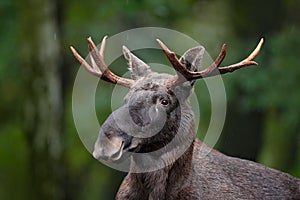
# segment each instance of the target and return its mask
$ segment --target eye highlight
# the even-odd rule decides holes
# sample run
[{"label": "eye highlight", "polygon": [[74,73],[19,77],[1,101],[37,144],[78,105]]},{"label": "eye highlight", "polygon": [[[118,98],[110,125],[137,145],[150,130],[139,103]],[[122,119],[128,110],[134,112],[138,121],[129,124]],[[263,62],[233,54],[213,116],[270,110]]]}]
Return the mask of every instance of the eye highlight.
[{"label": "eye highlight", "polygon": [[168,106],[169,104],[169,99],[165,98],[161,98],[163,99],[160,99],[160,104],[164,106]]}]

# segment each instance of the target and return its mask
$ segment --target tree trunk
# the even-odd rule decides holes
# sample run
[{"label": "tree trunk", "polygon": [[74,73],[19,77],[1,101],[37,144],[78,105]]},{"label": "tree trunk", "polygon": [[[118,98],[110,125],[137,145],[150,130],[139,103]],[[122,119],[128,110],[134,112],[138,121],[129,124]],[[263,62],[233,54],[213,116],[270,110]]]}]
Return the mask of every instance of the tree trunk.
[{"label": "tree trunk", "polygon": [[21,64],[26,91],[24,91],[24,128],[28,146],[30,169],[30,177],[32,181],[32,199],[65,199],[63,184],[64,180],[63,153],[64,151],[62,141],[62,123],[63,106],[61,90],[61,81],[59,71],[61,64],[61,57],[59,47],[59,41],[60,37],[56,15],[57,11],[57,1],[47,0],[27,0],[19,2],[19,12],[21,21],[20,42],[20,48]]},{"label": "tree trunk", "polygon": [[270,167],[275,168],[280,170],[284,170],[288,169],[290,171],[295,163],[293,157],[296,152],[291,152],[295,136],[293,133],[293,127],[287,125],[281,120],[280,116],[275,108],[270,108],[266,115],[265,123],[264,138],[264,144],[259,156],[259,161]]}]

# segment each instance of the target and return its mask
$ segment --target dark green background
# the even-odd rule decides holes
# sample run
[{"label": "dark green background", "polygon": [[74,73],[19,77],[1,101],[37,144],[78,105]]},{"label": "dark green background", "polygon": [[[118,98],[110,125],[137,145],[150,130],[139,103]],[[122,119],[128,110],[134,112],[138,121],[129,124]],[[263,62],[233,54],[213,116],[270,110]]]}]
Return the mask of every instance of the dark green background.
[{"label": "dark green background", "polygon": [[[73,82],[79,65],[70,53],[69,46],[74,45],[83,55],[87,55],[86,38],[91,35],[97,44],[105,34],[112,35],[133,28],[148,26],[163,27],[176,30],[186,34],[203,44],[212,57],[216,57],[223,42],[228,43],[228,54],[223,64],[232,63],[242,59],[251,51],[261,37],[265,37],[265,44],[261,53],[257,59],[261,67],[249,67],[223,77],[228,101],[228,111],[224,129],[216,148],[226,154],[253,160],[300,177],[300,62],[300,0],[275,0],[271,1],[251,0],[204,0],[200,1],[190,0],[142,0],[138,1],[128,0],[117,1],[95,0],[1,0],[0,5],[0,95],[0,199],[113,199],[124,174],[109,168],[94,160],[81,143],[74,126],[71,109],[71,98]],[[210,101],[203,81],[198,81],[196,92],[205,106],[201,107],[201,118],[199,135],[205,131],[210,118]],[[100,97],[111,92],[113,86],[107,84],[105,91],[97,94],[97,111],[101,124],[110,113],[110,99]],[[157,61],[168,63],[160,52]],[[116,68],[114,72],[122,74],[126,67]],[[126,65],[122,58],[114,64]],[[147,53],[140,52],[141,57],[147,60]]]}]

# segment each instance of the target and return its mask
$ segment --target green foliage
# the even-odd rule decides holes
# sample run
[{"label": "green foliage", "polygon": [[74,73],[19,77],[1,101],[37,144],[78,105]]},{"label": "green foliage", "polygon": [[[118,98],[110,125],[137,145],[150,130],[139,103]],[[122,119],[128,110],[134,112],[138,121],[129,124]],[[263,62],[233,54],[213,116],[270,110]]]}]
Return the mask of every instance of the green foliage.
[{"label": "green foliage", "polygon": [[7,123],[6,125],[2,125],[0,131],[0,181],[0,199],[29,199],[29,194],[28,192],[29,188],[27,184],[26,184],[29,180],[28,173],[29,169],[28,154],[24,136],[22,130],[15,124],[11,124]]}]

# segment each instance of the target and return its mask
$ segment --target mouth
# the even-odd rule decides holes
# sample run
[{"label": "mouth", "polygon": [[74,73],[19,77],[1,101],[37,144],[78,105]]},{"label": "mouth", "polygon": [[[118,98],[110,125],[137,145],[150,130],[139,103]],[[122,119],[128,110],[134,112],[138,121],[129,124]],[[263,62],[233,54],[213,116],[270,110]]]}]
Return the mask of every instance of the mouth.
[{"label": "mouth", "polygon": [[[117,161],[121,159],[122,156],[127,157],[132,154],[129,153],[133,153],[137,151],[138,147],[138,146],[133,144],[131,140],[126,140],[124,141],[123,141],[118,151],[111,156],[109,160],[113,161]],[[127,152],[128,156],[124,156],[124,154],[126,154]]]}]

